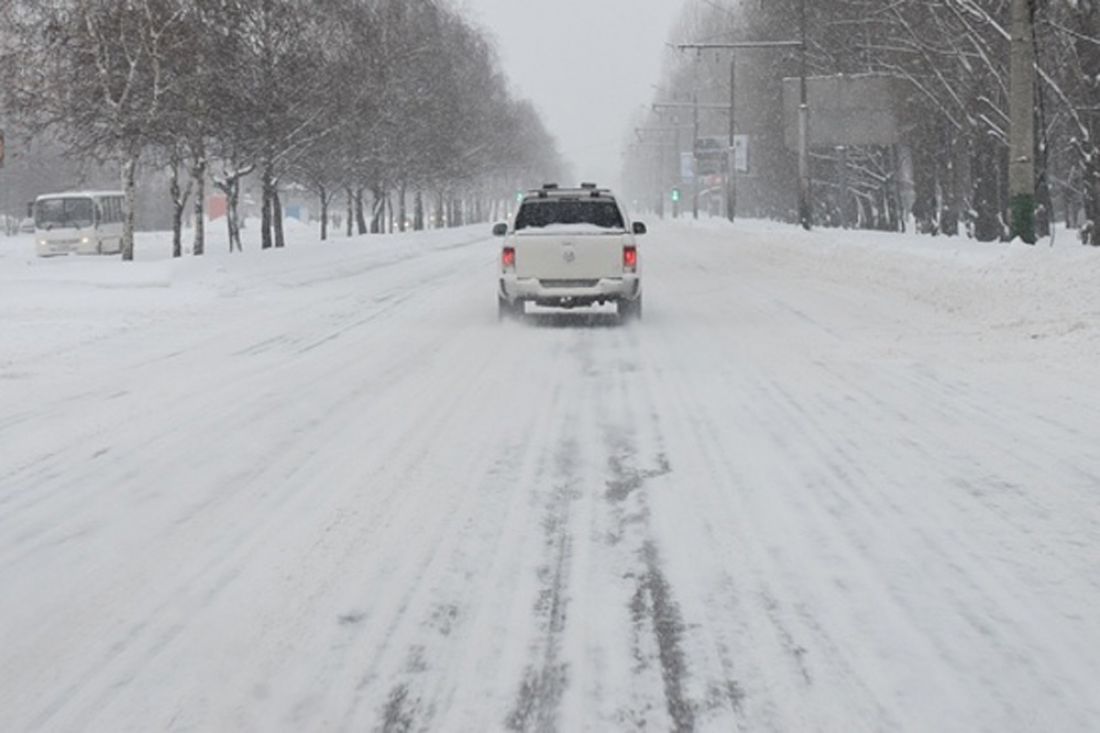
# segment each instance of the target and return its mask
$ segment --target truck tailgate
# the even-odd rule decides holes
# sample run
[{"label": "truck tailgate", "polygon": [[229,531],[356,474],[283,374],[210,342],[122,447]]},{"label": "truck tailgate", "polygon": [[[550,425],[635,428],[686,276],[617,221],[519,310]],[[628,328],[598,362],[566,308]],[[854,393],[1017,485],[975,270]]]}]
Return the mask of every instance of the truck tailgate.
[{"label": "truck tailgate", "polygon": [[520,233],[515,238],[516,262],[516,275],[521,278],[528,278],[564,280],[583,280],[619,277],[623,276],[623,249],[625,237],[623,233],[616,232],[605,234],[534,234]]}]

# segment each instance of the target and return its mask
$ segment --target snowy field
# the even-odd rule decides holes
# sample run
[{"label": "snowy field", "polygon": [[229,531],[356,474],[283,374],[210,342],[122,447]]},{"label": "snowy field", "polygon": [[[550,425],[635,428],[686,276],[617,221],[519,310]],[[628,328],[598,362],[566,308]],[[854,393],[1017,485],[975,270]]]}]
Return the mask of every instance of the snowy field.
[{"label": "snowy field", "polygon": [[963,240],[800,230],[768,223],[655,224],[645,241],[646,321],[622,328],[614,316],[541,313],[521,324],[497,322],[494,289],[496,246],[483,228],[316,243],[312,230],[293,230],[287,250],[228,256],[216,232],[209,257],[171,262],[163,234],[140,239],[137,261],[33,258],[30,237],[0,241],[0,731],[616,730],[785,731],[1095,731],[1100,712],[1100,254],[1061,236],[1054,247],[981,245]]}]

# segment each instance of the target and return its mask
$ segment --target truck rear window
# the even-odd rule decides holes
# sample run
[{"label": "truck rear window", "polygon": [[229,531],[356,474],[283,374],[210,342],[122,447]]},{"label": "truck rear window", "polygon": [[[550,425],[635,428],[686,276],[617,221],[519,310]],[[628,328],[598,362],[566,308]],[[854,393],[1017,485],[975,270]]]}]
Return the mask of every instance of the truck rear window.
[{"label": "truck rear window", "polygon": [[554,225],[566,225],[585,224],[607,229],[624,229],[625,225],[622,215],[614,201],[604,200],[547,199],[526,202],[522,205],[516,219],[515,229],[543,228]]}]

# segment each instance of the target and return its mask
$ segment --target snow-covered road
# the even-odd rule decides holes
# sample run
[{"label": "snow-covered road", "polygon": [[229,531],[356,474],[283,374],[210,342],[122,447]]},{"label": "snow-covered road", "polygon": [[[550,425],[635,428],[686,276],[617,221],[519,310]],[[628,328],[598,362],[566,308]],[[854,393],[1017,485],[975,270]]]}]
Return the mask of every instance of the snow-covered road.
[{"label": "snow-covered road", "polygon": [[1100,722],[1100,426],[1095,253],[1022,251],[867,235],[803,234],[790,228],[660,225],[646,241],[646,321],[623,329],[613,316],[538,315],[525,324],[497,323],[492,278],[496,244],[473,229],[181,262],[34,261],[15,253],[0,261],[0,617],[0,731],[339,730],[1090,731]]}]

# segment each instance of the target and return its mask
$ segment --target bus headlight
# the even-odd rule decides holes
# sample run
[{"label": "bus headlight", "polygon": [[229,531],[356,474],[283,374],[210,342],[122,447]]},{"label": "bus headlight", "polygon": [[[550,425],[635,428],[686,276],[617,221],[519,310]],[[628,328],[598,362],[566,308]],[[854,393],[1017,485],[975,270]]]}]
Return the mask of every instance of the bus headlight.
[{"label": "bus headlight", "polygon": [[83,243],[82,244],[86,245],[90,243],[90,239],[87,237],[83,237],[81,241]]}]

